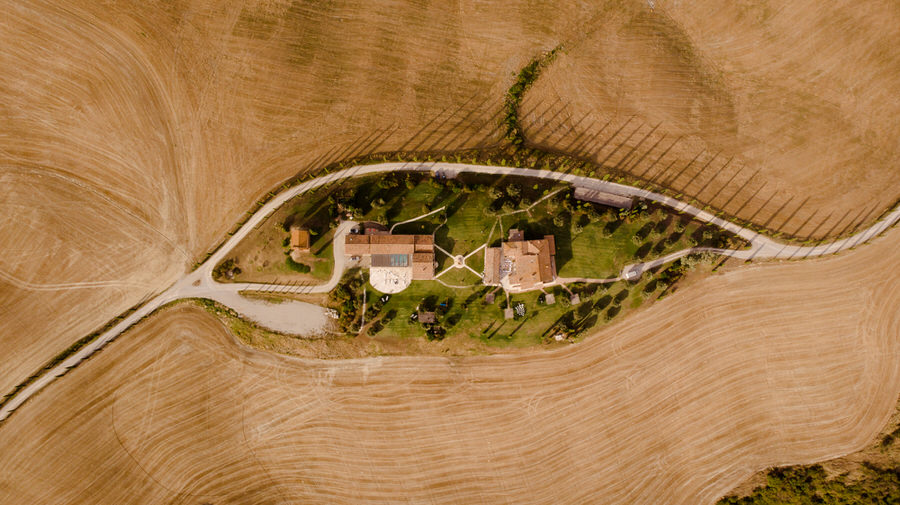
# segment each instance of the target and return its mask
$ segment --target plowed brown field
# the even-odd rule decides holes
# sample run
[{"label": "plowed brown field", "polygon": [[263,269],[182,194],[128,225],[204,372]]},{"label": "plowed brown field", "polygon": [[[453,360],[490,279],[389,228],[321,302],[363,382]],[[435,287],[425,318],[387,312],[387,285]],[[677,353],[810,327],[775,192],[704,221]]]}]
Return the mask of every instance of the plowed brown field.
[{"label": "plowed brown field", "polygon": [[[494,142],[501,99],[513,72],[544,47],[552,47],[573,30],[589,7],[505,3],[488,7],[479,2],[421,4],[383,0],[236,2],[198,1],[49,2],[38,0],[6,1],[0,21],[0,344],[4,351],[0,395],[72,343],[154,291],[164,289],[231,228],[263,193],[290,177],[340,159],[376,151],[472,147]],[[65,284],[109,280],[109,284],[69,291]]]},{"label": "plowed brown field", "polygon": [[892,0],[790,1],[743,2],[654,0],[655,11],[644,2],[611,5],[595,17],[584,37],[568,45],[525,96],[522,112],[527,137],[541,145],[575,152],[665,186],[758,224],[795,235],[820,237],[845,233],[875,218],[900,197],[900,187],[895,183],[900,155],[900,122],[900,52],[900,8]]},{"label": "plowed brown field", "polygon": [[[898,156],[898,8],[890,0],[769,2],[750,9],[705,1],[605,2],[400,2],[391,0],[180,2],[11,0],[0,17],[0,395],[51,357],[145,296],[166,287],[232,227],[256,199],[282,180],[332,161],[375,151],[470,148],[494,142],[503,95],[518,70],[541,50],[570,43],[527,94],[522,108],[531,138],[552,147],[593,157],[770,227],[805,235],[838,234],[880,213],[899,196],[892,177]],[[414,501],[441,503],[708,503],[756,470],[772,464],[813,461],[861,448],[887,420],[898,394],[898,231],[876,244],[827,260],[743,268],[701,282],[577,346],[558,352],[462,359],[398,358],[329,362],[301,361],[239,348],[211,316],[192,310],[172,310],[140,326],[29,402],[0,428],[0,503],[341,503]]]},{"label": "plowed brown field", "polygon": [[892,414],[900,386],[900,269],[900,229],[842,256],[813,261],[753,266],[706,278],[579,345],[553,352],[450,359],[430,357],[348,360],[336,362],[302,361],[240,347],[212,317],[196,309],[170,310],[142,325],[27,404],[0,429],[0,500],[4,503],[393,503],[399,500],[434,503],[710,503],[758,469],[771,465],[820,460],[862,448]]}]

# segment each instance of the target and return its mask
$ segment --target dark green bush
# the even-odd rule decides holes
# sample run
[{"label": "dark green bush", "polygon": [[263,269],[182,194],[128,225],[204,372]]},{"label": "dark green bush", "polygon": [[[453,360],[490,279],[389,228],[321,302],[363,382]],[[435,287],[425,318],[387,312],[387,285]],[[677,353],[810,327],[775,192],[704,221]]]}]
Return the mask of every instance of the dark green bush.
[{"label": "dark green bush", "polygon": [[301,273],[308,273],[312,270],[308,265],[294,261],[289,255],[285,261],[286,265],[293,271]]}]

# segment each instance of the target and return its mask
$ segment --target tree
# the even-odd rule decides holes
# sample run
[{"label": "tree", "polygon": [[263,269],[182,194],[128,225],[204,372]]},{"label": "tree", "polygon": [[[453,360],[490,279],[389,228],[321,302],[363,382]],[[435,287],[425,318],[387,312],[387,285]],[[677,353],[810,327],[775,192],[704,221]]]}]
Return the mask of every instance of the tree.
[{"label": "tree", "polygon": [[395,177],[389,175],[380,179],[378,183],[378,186],[383,189],[392,189],[398,187],[399,184]]},{"label": "tree", "polygon": [[555,227],[561,228],[565,227],[566,221],[563,214],[556,214],[553,219],[553,223]]}]

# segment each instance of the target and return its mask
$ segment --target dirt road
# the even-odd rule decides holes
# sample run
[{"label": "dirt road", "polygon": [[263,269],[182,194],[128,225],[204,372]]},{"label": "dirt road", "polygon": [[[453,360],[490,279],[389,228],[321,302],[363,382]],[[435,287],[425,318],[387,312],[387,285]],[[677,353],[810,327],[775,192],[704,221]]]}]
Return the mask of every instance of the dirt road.
[{"label": "dirt road", "polygon": [[[223,284],[213,281],[212,271],[247,234],[286,201],[309,190],[350,177],[393,172],[436,172],[451,176],[460,173],[524,176],[555,180],[626,196],[655,201],[692,216],[699,220],[718,226],[747,240],[751,247],[742,250],[696,249],[680,251],[650,262],[626,266],[621,276],[632,280],[646,270],[695,251],[702,250],[744,259],[785,259],[813,257],[836,253],[856,246],[880,234],[900,220],[900,209],[895,210],[869,228],[853,236],[826,244],[808,247],[784,244],[671,197],[646,190],[593,178],[543,170],[434,162],[430,163],[386,163],[353,167],[302,183],[278,195],[262,207],[203,264],[71,356],[54,367],[23,389],[0,409],[0,422],[10,416],[16,409],[50,383],[92,355],[127,329],[158,308],[175,300],[189,298],[209,298],[225,304],[263,323],[267,320],[279,328],[312,328],[317,322],[324,323],[324,310],[310,304],[289,305],[290,309],[279,309],[274,305],[268,305],[239,296],[238,291],[269,291],[273,285],[246,283]],[[343,224],[335,236],[335,269],[329,282],[309,292],[328,292],[335,286],[343,270],[342,238],[353,224],[348,222]]]}]

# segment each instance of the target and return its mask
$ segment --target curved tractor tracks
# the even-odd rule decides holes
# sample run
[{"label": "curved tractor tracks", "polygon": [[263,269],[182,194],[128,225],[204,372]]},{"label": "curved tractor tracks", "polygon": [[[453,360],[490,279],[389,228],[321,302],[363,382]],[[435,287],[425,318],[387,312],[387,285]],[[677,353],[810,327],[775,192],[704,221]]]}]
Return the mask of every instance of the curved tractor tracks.
[{"label": "curved tractor tracks", "polygon": [[[866,242],[897,223],[900,218],[900,208],[894,210],[869,228],[850,237],[815,246],[801,246],[782,243],[674,198],[659,193],[589,177],[542,170],[512,167],[474,165],[437,162],[398,162],[356,166],[301,183],[279,194],[256,211],[243,226],[198,268],[146,303],[73,354],[48,370],[9,399],[0,409],[0,422],[6,419],[19,407],[53,381],[88,358],[140,320],[167,303],[186,298],[208,298],[240,310],[241,291],[272,291],[278,285],[250,283],[218,283],[212,279],[212,270],[251,231],[275,210],[291,198],[309,191],[347,178],[391,172],[433,172],[451,177],[463,173],[541,178],[659,203],[735,234],[748,242],[749,248],[737,250],[698,247],[682,250],[648,262],[624,266],[619,279],[635,280],[646,271],[694,252],[707,252],[746,260],[765,259],[798,259],[834,254]],[[343,269],[343,241],[339,240],[353,223],[342,223],[335,236],[335,265],[333,277],[326,284],[301,287],[304,293],[321,293],[331,291],[339,280]],[[300,288],[283,286],[285,292]]]}]

